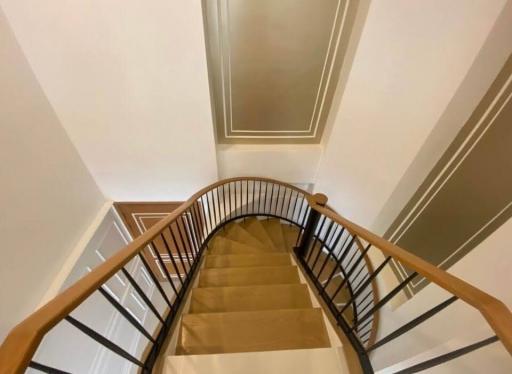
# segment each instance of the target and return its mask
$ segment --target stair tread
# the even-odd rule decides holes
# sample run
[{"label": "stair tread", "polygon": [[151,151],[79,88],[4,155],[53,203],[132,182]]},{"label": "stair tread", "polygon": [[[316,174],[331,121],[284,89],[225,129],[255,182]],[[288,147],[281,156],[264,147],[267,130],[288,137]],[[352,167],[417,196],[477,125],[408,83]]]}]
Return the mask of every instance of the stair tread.
[{"label": "stair tread", "polygon": [[254,285],[273,284],[279,284],[300,283],[300,281],[297,267],[290,265],[285,265],[281,266],[264,266],[229,268],[212,268],[202,269],[199,275],[198,287],[211,287],[234,286]]},{"label": "stair tread", "polygon": [[254,236],[261,242],[270,247],[277,250],[278,249],[270,236],[265,229],[265,228],[258,218],[251,218],[240,224],[240,225]]},{"label": "stair tread", "polygon": [[230,255],[232,254],[222,255],[206,255],[204,268],[214,268],[237,267],[267,266],[274,266],[291,265],[290,255],[283,253],[269,253],[267,254],[244,254],[242,255],[238,254]]},{"label": "stair tread", "polygon": [[307,309],[288,309],[265,311],[189,314],[183,316],[180,333],[181,337],[177,350],[177,354],[199,354],[264,351],[309,348],[323,348],[331,346],[329,340],[320,308],[309,308]]},{"label": "stair tread", "polygon": [[270,247],[264,248],[260,247],[256,247],[249,245],[220,236],[216,236],[212,241],[208,253],[221,255],[226,254],[258,254],[262,253],[277,252]]},{"label": "stair tread", "polygon": [[262,224],[270,237],[271,237],[274,244],[279,250],[287,250],[286,243],[282,231],[282,225],[280,220],[272,218],[268,220],[262,220],[261,224]]},{"label": "stair tread", "polygon": [[297,239],[299,232],[299,228],[295,226],[291,225],[282,225],[282,231],[284,239],[286,244],[286,249],[288,250],[292,250],[294,246],[295,247],[297,243]]},{"label": "stair tread", "polygon": [[243,311],[286,309],[298,309],[311,308],[312,305],[306,284],[281,284],[279,285],[265,285],[233,287],[219,287],[197,288],[192,291],[190,313],[215,313],[220,312]]},{"label": "stair tread", "polygon": [[301,349],[276,351],[233,353],[193,355],[185,356],[167,356],[163,374],[218,374],[233,373],[256,374],[281,374],[285,373],[304,374],[344,374],[349,372],[343,350],[339,347],[327,348]]},{"label": "stair tread", "polygon": [[227,225],[224,230],[220,231],[218,235],[236,241],[255,247],[259,248],[266,249],[268,246],[261,242],[257,237],[253,236],[250,232],[243,228],[241,224],[237,223],[232,223],[234,224]]}]

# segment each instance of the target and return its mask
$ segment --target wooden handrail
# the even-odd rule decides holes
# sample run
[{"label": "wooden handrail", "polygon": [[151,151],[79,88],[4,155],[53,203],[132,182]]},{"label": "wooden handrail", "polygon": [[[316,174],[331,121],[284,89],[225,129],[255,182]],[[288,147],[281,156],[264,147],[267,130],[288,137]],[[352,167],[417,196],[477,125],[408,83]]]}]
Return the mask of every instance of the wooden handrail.
[{"label": "wooden handrail", "polygon": [[318,204],[312,196],[307,197],[310,207],[346,228],[352,235],[356,235],[370,243],[385,254],[399,261],[427,279],[441,287],[477,309],[481,313],[507,350],[512,356],[512,314],[505,304],[499,300],[455,276],[443,270],[438,268],[426,261],[343,217],[329,209]]},{"label": "wooden handrail", "polygon": [[353,235],[357,235],[377,248],[385,254],[394,258],[428,279],[479,310],[500,339],[508,351],[512,354],[512,314],[502,302],[456,277],[440,269],[339,215],[328,208],[318,204],[311,194],[290,184],[267,178],[251,177],[237,177],[218,181],[198,191],[179,207],[144,233],[42,307],[12,329],[0,348],[0,374],[22,373],[31,360],[44,335],[78,306],[142,250],[165,229],[191,207],[202,196],[218,187],[229,183],[247,180],[274,183],[299,192],[306,197],[311,208],[343,226]]},{"label": "wooden handrail", "polygon": [[158,235],[168,226],[184,213],[199,198],[208,192],[220,186],[228,183],[246,180],[262,181],[282,185],[310,197],[309,193],[290,184],[268,178],[252,177],[238,177],[218,181],[200,190],[175,210],[118,252],[50,301],[13,328],[0,347],[0,374],[23,373],[33,356],[45,334],[78,306],[142,250]]}]

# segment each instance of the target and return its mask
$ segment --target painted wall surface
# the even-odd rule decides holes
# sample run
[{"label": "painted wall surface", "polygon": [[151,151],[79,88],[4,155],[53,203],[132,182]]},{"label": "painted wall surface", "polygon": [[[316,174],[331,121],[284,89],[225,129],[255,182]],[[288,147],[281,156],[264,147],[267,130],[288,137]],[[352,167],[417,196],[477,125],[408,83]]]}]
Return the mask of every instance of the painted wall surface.
[{"label": "painted wall surface", "polygon": [[441,116],[468,71],[505,4],[505,0],[468,2],[463,0],[445,1],[412,2],[405,0],[397,0],[389,2],[371,2],[366,22],[339,108],[332,112],[334,125],[319,167],[316,190],[327,194],[333,207],[340,213],[364,226],[370,227]]},{"label": "painted wall surface", "polygon": [[372,228],[378,233],[383,235],[397,217],[401,210],[411,198],[428,174],[434,167],[439,158],[446,150],[487,91],[512,52],[512,44],[510,40],[512,33],[512,1],[509,0],[503,8],[487,38],[467,74],[439,120],[416,155],[397,186],[376,218]]},{"label": "painted wall surface", "polygon": [[26,0],[1,0],[0,3],[31,66],[45,93],[82,158],[105,195],[113,200],[126,201],[184,200],[201,187],[217,179],[215,149],[208,83],[201,0],[159,0],[149,3],[141,0],[72,2],[60,0],[42,5]]},{"label": "painted wall surface", "polygon": [[0,9],[0,156],[2,163],[0,170],[0,204],[2,211],[0,222],[0,235],[2,239],[0,269],[0,342],[14,325],[31,312],[39,301],[68,255],[105,201],[103,196],[79,156],[47,100],[19,46],[4,15]]},{"label": "painted wall surface", "polygon": [[219,178],[227,178],[239,176],[256,176],[272,178],[291,183],[310,183],[314,182],[318,165],[322,150],[322,147],[318,145],[219,145],[217,149],[217,156],[219,167]]},{"label": "painted wall surface", "polygon": [[[87,336],[66,321],[62,321],[46,335],[34,358],[35,361],[72,373],[136,373],[138,367]],[[72,317],[90,326],[135,357],[140,358],[150,342],[98,292],[95,292],[71,313]],[[112,207],[103,218],[63,285],[62,290],[71,285],[114,254],[133,239]],[[103,285],[104,290],[125,307],[134,318],[149,331],[153,332],[158,325],[158,321],[122,272],[119,272]],[[153,282],[137,257],[126,264],[125,268],[149,298],[160,313],[165,311],[166,303],[156,289]],[[165,288],[171,288],[166,284],[161,284]],[[28,370],[30,374],[38,370]]]},{"label": "painted wall surface", "polygon": [[[382,369],[409,358],[415,358],[410,364],[419,362],[420,357],[415,357],[425,351],[423,360],[495,335],[478,311],[461,301],[457,301],[440,313],[409,332],[375,351],[371,359],[376,369]],[[512,309],[512,295],[509,288],[512,283],[512,258],[510,254],[510,237],[512,233],[512,220],[509,220],[466,256],[449,269],[451,273],[474,285],[504,302],[508,307]],[[503,374],[512,372],[512,362],[505,348],[498,342],[482,350],[468,355],[444,365],[431,372],[440,373],[490,373]],[[395,310],[384,308],[380,320],[380,336],[382,337],[436,305],[449,298],[449,294],[435,285],[430,284],[410,300]],[[393,372],[408,365],[402,364],[382,373]]]}]

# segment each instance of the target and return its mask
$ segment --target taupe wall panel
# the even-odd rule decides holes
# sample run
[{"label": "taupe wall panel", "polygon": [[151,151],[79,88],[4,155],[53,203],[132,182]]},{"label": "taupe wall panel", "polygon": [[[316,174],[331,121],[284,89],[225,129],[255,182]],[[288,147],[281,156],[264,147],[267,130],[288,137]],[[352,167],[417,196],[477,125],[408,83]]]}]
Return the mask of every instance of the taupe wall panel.
[{"label": "taupe wall panel", "polygon": [[205,10],[205,24],[211,88],[218,143],[225,143],[291,143],[319,143],[323,130],[347,47],[358,6],[359,0],[260,0],[256,1],[240,0],[207,0],[203,2]]},{"label": "taupe wall panel", "polygon": [[[509,59],[499,75],[466,124],[416,193],[387,232],[386,236],[394,242],[434,264],[447,269],[466,254],[512,216],[512,58]],[[413,284],[413,291],[419,290],[427,283],[419,277]],[[400,267],[399,271],[402,277],[409,272]]]}]

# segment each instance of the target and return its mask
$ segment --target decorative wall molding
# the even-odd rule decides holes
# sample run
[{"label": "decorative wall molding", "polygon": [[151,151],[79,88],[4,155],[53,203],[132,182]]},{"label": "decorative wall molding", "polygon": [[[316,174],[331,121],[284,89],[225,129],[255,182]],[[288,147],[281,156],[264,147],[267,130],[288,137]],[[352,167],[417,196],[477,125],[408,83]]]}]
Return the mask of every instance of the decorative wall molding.
[{"label": "decorative wall molding", "polygon": [[[329,0],[322,3],[299,3],[292,1],[270,2],[266,0],[252,4],[227,0],[203,1],[205,9],[205,24],[214,117],[217,130],[217,141],[223,143],[319,143],[321,138],[351,33],[359,0]],[[283,103],[267,102],[266,96],[271,97],[276,84],[279,90],[286,87]],[[311,39],[299,44],[288,27],[299,26],[295,28],[302,36],[311,34]],[[262,36],[257,43],[253,34],[262,28],[271,35]],[[266,92],[255,95],[254,90],[262,86],[260,80],[264,82]],[[295,62],[282,67],[278,64],[288,59],[295,58]],[[261,60],[260,66],[250,59],[255,56]],[[316,15],[306,22],[308,12]],[[234,87],[241,84],[242,88],[234,93]],[[296,58],[297,53],[304,53],[303,58]],[[304,111],[309,108],[309,115]]]},{"label": "decorative wall molding", "polygon": [[[512,160],[509,150],[512,138],[512,58],[511,56],[471,116],[427,177],[384,235],[391,241],[407,249],[439,267],[447,269],[474,248],[512,216]],[[415,293],[428,284],[424,278],[417,278],[410,286],[409,291]],[[395,271],[402,280],[410,274],[399,264],[395,262]]]}]

